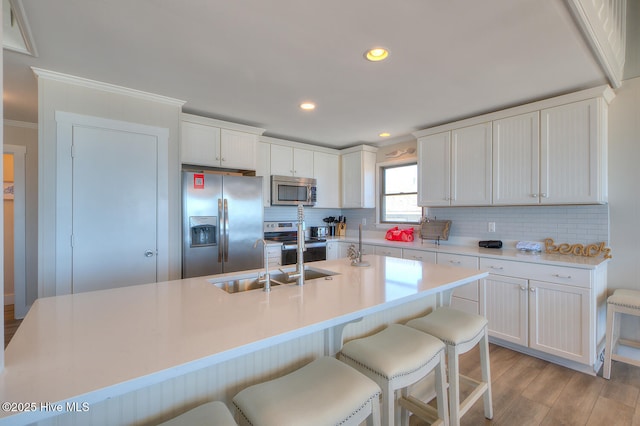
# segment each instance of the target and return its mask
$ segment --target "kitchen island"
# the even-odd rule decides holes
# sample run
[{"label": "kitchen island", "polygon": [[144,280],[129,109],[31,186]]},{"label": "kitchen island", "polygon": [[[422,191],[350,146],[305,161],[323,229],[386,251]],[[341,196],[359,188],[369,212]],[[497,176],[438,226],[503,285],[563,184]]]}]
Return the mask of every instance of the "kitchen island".
[{"label": "kitchen island", "polygon": [[[433,306],[430,297],[486,276],[484,271],[423,263],[418,261],[371,255],[367,257],[370,267],[351,267],[348,259],[314,262],[312,267],[336,273],[327,279],[308,280],[303,287],[292,285],[275,286],[270,293],[258,290],[229,294],[209,282],[212,277],[202,277],[40,299],[32,307],[5,352],[5,369],[0,375],[0,399],[6,403],[0,413],[0,424],[25,424],[40,420],[53,424],[57,415],[77,417],[83,423],[152,423],[163,420],[204,400],[213,398],[229,400],[238,389],[295,368],[314,357],[335,352],[344,324],[381,315],[388,321],[394,320],[385,313],[399,310],[405,318],[422,314]],[[259,270],[242,273],[257,276]],[[216,364],[223,367],[212,372]]]}]

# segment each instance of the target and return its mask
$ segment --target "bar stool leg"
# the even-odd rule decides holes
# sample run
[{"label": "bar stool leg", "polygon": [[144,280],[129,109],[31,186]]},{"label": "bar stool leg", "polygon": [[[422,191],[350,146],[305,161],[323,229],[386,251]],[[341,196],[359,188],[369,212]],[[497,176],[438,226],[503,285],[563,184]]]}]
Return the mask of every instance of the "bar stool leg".
[{"label": "bar stool leg", "polygon": [[479,343],[481,366],[482,379],[487,385],[487,389],[483,397],[485,417],[488,419],[493,419],[492,396],[490,374],[489,349],[488,336],[488,328],[485,327],[484,336]]},{"label": "bar stool leg", "polygon": [[436,368],[435,372],[437,401],[438,401],[437,407],[438,413],[438,417],[443,420],[444,425],[450,425],[447,392],[447,384],[445,368],[445,356],[443,351],[440,356],[440,362]]},{"label": "bar stool leg", "polygon": [[448,346],[447,351],[447,356],[448,360],[447,367],[449,375],[449,398],[450,420],[450,424],[453,426],[460,426],[460,398],[459,365],[458,360],[459,356],[457,346]]},{"label": "bar stool leg", "polygon": [[610,305],[607,308],[607,325],[606,336],[605,357],[603,375],[604,379],[610,379],[611,371],[611,358],[615,336],[614,338],[615,322],[615,308]]}]

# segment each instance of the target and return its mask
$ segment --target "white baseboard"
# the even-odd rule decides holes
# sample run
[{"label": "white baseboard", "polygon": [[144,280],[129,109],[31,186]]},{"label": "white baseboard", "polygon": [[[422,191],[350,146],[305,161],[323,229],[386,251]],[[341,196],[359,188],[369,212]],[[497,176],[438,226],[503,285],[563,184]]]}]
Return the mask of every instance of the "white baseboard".
[{"label": "white baseboard", "polygon": [[14,301],[14,294],[12,293],[10,294],[4,294],[4,305],[11,305],[15,304]]}]

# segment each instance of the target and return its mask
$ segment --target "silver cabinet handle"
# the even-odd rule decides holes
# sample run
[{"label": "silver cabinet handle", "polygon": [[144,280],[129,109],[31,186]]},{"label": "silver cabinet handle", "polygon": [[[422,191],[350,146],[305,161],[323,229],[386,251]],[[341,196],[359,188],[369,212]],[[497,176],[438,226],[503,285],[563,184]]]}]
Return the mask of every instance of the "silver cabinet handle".
[{"label": "silver cabinet handle", "polygon": [[154,251],[150,250],[148,250],[144,252],[144,256],[147,257],[153,257],[154,255]]},{"label": "silver cabinet handle", "polygon": [[460,261],[450,260],[449,262],[453,264],[456,264],[457,265],[461,263]]},{"label": "silver cabinet handle", "polygon": [[534,198],[538,198],[538,194],[535,193],[530,195],[532,196],[530,197]]},{"label": "silver cabinet handle", "polygon": [[545,193],[541,193],[541,195],[540,193],[541,197],[546,198],[549,196]]},{"label": "silver cabinet handle", "polygon": [[491,266],[488,268],[495,270],[502,270],[505,268],[501,267]]},{"label": "silver cabinet handle", "polygon": [[554,274],[553,276],[559,278],[566,279],[570,279],[573,277],[569,275]]},{"label": "silver cabinet handle", "polygon": [[530,288],[530,290],[533,294],[535,292],[535,288]]},{"label": "silver cabinet handle", "polygon": [[521,286],[520,288],[522,291],[526,291],[526,287],[525,286]]}]

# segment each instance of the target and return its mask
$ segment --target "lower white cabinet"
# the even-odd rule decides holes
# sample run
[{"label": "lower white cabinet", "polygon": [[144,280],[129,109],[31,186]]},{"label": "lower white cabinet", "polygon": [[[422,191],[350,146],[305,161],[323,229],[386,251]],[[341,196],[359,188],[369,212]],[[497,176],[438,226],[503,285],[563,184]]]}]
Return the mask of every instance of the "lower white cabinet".
[{"label": "lower white cabinet", "polygon": [[269,270],[280,268],[282,265],[282,249],[281,245],[268,245],[267,249],[269,260]]},{"label": "lower white cabinet", "polygon": [[383,246],[375,246],[374,249],[374,254],[384,256],[395,257],[402,258],[402,248]]},{"label": "lower white cabinet", "polygon": [[491,337],[597,369],[599,365],[598,356],[604,344],[606,301],[606,262],[593,269],[586,269],[480,258],[480,269],[487,270],[491,273],[482,283],[484,312],[489,322],[489,333]]},{"label": "lower white cabinet", "polygon": [[327,241],[326,248],[326,260],[335,260],[346,256],[346,251],[344,256],[341,255],[341,245],[345,244],[337,241]]},{"label": "lower white cabinet", "polygon": [[402,249],[402,258],[409,259],[421,261],[425,263],[436,264],[436,253],[434,252],[410,249]]},{"label": "lower white cabinet", "polygon": [[[477,314],[482,314],[480,299],[479,284],[477,280],[468,284],[456,288],[453,292],[451,300],[451,307],[467,312]],[[437,253],[436,259],[438,264],[442,264],[457,267],[462,267],[478,269],[478,257],[445,253]]]}]

